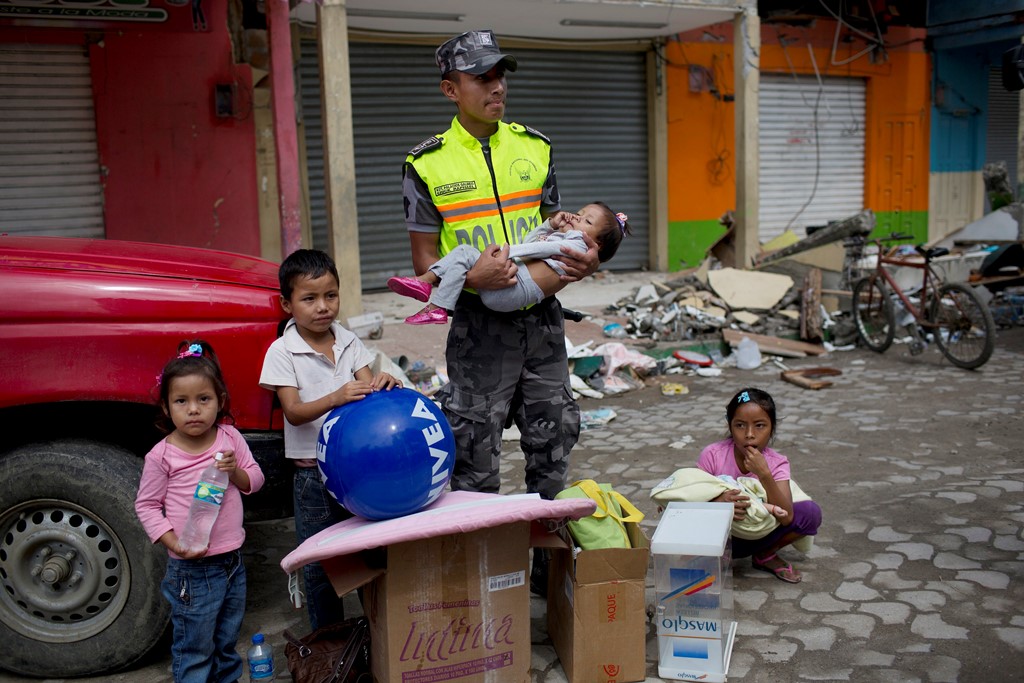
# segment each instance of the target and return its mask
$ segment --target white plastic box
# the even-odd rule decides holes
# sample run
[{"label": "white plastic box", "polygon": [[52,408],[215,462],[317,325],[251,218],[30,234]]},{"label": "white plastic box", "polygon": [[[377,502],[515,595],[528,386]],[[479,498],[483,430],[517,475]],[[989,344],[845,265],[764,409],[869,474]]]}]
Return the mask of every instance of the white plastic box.
[{"label": "white plastic box", "polygon": [[651,541],[651,550],[654,560],[656,603],[655,617],[658,637],[659,660],[658,675],[662,678],[676,680],[699,680],[711,683],[726,681],[736,629],[732,584],[730,532],[733,510],[732,503],[691,503],[671,502],[664,512]]}]

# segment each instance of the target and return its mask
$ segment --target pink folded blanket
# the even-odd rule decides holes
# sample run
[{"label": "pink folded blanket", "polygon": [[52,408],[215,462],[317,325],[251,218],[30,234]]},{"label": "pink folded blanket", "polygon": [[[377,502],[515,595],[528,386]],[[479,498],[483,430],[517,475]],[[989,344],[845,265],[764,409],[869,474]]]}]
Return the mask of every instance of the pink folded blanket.
[{"label": "pink folded blanket", "polygon": [[595,502],[586,498],[555,500],[545,500],[534,494],[507,495],[461,491],[452,491],[444,494],[435,502],[416,513],[387,520],[373,521],[358,517],[353,517],[332,526],[311,537],[282,559],[281,568],[290,573],[309,563],[403,542],[457,533],[465,533],[518,521],[535,521],[546,520],[558,523],[591,515],[596,509]]}]

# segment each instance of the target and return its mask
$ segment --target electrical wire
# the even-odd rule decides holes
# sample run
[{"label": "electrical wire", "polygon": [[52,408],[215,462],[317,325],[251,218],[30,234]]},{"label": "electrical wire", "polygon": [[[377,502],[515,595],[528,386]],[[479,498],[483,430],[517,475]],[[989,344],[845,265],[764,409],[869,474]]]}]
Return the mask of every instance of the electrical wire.
[{"label": "electrical wire", "polygon": [[836,62],[836,54],[840,32],[842,26],[842,22],[837,22],[833,40],[830,58],[830,64],[836,66],[843,66],[849,64],[872,51],[876,49],[876,44],[871,43],[861,51],[854,55],[840,62]]},{"label": "electrical wire", "polygon": [[[845,25],[851,30],[867,40],[874,41],[881,39],[881,35],[873,36],[857,28],[842,18],[841,14],[837,14],[826,4],[825,0],[819,0],[820,5],[841,24]],[[844,1],[840,0],[840,11],[841,13]]]}]

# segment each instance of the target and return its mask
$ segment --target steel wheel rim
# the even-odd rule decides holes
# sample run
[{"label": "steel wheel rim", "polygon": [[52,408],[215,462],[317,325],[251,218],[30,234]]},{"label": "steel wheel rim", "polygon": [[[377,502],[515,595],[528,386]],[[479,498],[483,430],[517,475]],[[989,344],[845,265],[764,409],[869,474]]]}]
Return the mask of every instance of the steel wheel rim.
[{"label": "steel wheel rim", "polygon": [[0,610],[5,625],[25,637],[45,642],[63,643],[80,641],[99,633],[116,621],[128,599],[130,582],[130,569],[125,548],[111,528],[96,515],[87,509],[67,501],[40,499],[20,504],[5,511],[0,518]]}]

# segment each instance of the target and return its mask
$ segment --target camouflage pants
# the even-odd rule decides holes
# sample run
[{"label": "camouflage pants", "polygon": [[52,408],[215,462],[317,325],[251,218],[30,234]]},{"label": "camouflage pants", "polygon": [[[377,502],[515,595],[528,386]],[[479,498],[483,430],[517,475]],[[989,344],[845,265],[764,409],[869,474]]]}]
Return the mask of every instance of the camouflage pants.
[{"label": "camouflage pants", "polygon": [[446,358],[450,382],[440,391],[440,402],[452,428],[456,442],[456,461],[451,483],[452,490],[499,492],[499,467],[502,431],[513,402],[519,406],[513,417],[521,433],[521,445],[526,461],[526,489],[549,499],[564,488],[570,453],[580,434],[580,412],[569,387],[567,357],[564,339],[564,321],[560,304],[553,296],[526,311],[499,314],[483,307],[477,296],[464,292],[456,308],[448,338]]}]

